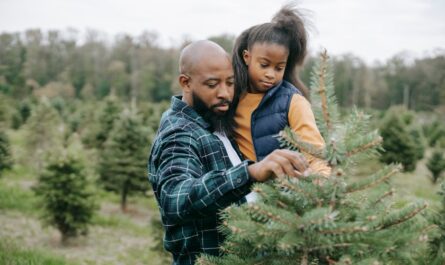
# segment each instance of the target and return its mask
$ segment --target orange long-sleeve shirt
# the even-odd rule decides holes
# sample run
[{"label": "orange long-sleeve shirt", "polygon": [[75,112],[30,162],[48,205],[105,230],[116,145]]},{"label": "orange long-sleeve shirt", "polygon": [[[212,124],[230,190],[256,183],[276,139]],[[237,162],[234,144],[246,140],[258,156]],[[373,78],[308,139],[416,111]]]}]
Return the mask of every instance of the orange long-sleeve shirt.
[{"label": "orange long-sleeve shirt", "polygon": [[[316,125],[315,118],[309,102],[302,96],[298,94],[294,94],[291,100],[288,116],[289,125],[298,136],[304,141],[318,147],[322,147],[325,143]],[[236,111],[235,120],[237,127],[235,131],[235,137],[240,150],[245,157],[256,162],[256,156],[253,144],[251,129],[251,116],[253,112],[258,106],[264,94],[262,93],[246,93],[241,97]],[[303,153],[308,161],[310,168],[314,171],[326,176],[330,174],[331,170],[325,161],[314,157],[306,153]]]}]

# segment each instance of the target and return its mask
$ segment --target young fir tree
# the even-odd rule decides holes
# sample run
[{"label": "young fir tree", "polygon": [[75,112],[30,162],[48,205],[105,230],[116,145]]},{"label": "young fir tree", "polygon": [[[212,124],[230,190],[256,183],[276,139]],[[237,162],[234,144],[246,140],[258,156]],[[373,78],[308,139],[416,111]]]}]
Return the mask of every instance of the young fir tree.
[{"label": "young fir tree", "polygon": [[1,177],[3,171],[12,167],[13,162],[12,157],[9,139],[4,129],[0,127],[0,175]]},{"label": "young fir tree", "polygon": [[32,109],[32,104],[30,100],[26,99],[22,101],[21,101],[19,105],[18,110],[19,111],[22,122],[24,124],[31,115]]},{"label": "young fir tree", "polygon": [[10,111],[11,111],[9,107],[8,101],[10,101],[11,99],[8,100],[8,98],[2,94],[0,92],[0,124],[1,128],[5,129],[9,127],[10,117]]},{"label": "young fir tree", "polygon": [[416,153],[419,149],[410,133],[408,131],[405,123],[398,115],[395,111],[388,111],[388,112],[381,126],[381,135],[383,138],[383,142],[382,146],[384,150],[381,155],[379,160],[387,164],[396,163],[402,163],[404,171],[415,171],[417,161],[420,156]]},{"label": "young fir tree", "polygon": [[433,152],[427,163],[427,167],[430,171],[432,175],[431,178],[432,182],[435,184],[443,171],[445,170],[445,159],[443,155],[443,150],[437,149],[433,151]]},{"label": "young fir tree", "polygon": [[12,164],[12,157],[10,143],[6,130],[9,126],[8,125],[9,121],[7,103],[7,99],[0,94],[0,176],[2,175],[2,171],[6,169],[11,168]]},{"label": "young fir tree", "polygon": [[62,146],[63,140],[63,134],[64,126],[56,110],[52,107],[47,99],[43,98],[32,110],[31,115],[23,128],[26,133],[26,141],[25,143],[28,154],[28,162],[38,170],[42,168],[44,156],[50,150],[56,146]]},{"label": "young fir tree", "polygon": [[16,108],[13,113],[11,119],[12,124],[12,128],[16,130],[20,128],[27,120],[31,114],[31,101],[28,99],[26,99],[17,104]]},{"label": "young fir tree", "polygon": [[423,127],[423,131],[425,135],[427,138],[429,146],[432,147],[436,145],[438,143],[443,139],[445,138],[445,126],[437,119],[436,119],[430,124],[428,124]]},{"label": "young fir tree", "polygon": [[148,146],[148,132],[142,123],[134,108],[131,110],[124,110],[110,133],[109,138],[105,143],[102,151],[99,171],[100,173],[100,181],[107,190],[113,191],[119,193],[121,197],[121,207],[124,212],[126,209],[127,196],[132,193],[137,191],[144,192],[148,189],[146,178],[146,158],[148,150],[142,147]]},{"label": "young fir tree", "polygon": [[421,134],[421,130],[418,128],[414,128],[410,130],[410,134],[413,140],[415,147],[415,152],[417,161],[418,160],[420,160],[424,158],[426,142],[424,138]]},{"label": "young fir tree", "polygon": [[424,226],[418,213],[425,209],[426,204],[421,202],[395,207],[392,197],[394,190],[388,184],[389,179],[400,170],[398,166],[386,166],[368,177],[355,181],[350,180],[351,170],[359,160],[376,154],[382,140],[376,131],[369,131],[369,117],[356,110],[341,125],[334,92],[332,72],[326,52],[321,55],[321,60],[314,67],[311,85],[312,108],[316,117],[317,125],[326,142],[325,148],[319,149],[304,142],[287,127],[280,135],[282,146],[289,149],[308,153],[326,160],[332,168],[332,175],[328,178],[314,174],[303,178],[277,178],[262,184],[255,185],[254,190],[261,197],[257,202],[227,208],[223,213],[223,225],[219,228],[226,236],[226,240],[222,247],[225,255],[221,257],[202,256],[196,264],[206,265],[269,264],[273,265],[310,264],[414,264],[414,252],[411,245],[418,239],[418,231]]},{"label": "young fir tree", "polygon": [[122,111],[122,107],[120,103],[118,98],[112,93],[112,94],[106,97],[105,102],[99,114],[98,119],[98,124],[97,131],[95,137],[94,146],[101,149],[108,138],[113,128],[114,123],[118,119],[120,114]]},{"label": "young fir tree", "polygon": [[443,182],[441,186],[441,190],[439,193],[441,196],[441,208],[438,213],[435,214],[432,218],[432,223],[437,226],[437,229],[429,242],[429,247],[428,256],[423,259],[428,261],[424,264],[433,265],[445,265],[445,182]]},{"label": "young fir tree", "polygon": [[38,183],[34,189],[37,195],[41,200],[43,208],[42,218],[46,224],[56,227],[60,232],[62,236],[62,243],[64,243],[70,238],[78,236],[79,234],[86,235],[88,231],[88,227],[91,223],[96,206],[94,198],[94,191],[91,184],[83,158],[79,156],[78,144],[71,144],[68,148],[54,149],[52,155],[47,158],[45,169],[39,176]]}]

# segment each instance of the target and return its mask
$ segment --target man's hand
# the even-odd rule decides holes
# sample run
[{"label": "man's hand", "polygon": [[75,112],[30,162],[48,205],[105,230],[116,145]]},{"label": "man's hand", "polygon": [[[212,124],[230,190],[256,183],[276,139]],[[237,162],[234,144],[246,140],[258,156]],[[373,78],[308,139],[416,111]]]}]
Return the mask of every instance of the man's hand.
[{"label": "man's hand", "polygon": [[302,154],[293,151],[287,150],[276,150],[267,156],[261,161],[254,164],[248,166],[248,171],[250,175],[254,180],[259,182],[263,182],[267,180],[272,177],[282,177],[286,175],[292,177],[298,177],[303,176],[308,168],[308,164],[306,160]]}]

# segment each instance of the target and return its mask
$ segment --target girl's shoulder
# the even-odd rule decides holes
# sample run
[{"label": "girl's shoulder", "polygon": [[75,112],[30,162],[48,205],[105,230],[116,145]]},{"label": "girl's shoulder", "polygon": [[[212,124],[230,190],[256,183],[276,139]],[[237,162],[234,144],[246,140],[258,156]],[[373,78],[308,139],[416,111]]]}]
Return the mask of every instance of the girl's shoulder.
[{"label": "girl's shoulder", "polygon": [[302,94],[302,92],[296,87],[291,83],[285,80],[283,80],[280,86],[280,88],[279,90],[284,93],[295,94],[303,95]]}]

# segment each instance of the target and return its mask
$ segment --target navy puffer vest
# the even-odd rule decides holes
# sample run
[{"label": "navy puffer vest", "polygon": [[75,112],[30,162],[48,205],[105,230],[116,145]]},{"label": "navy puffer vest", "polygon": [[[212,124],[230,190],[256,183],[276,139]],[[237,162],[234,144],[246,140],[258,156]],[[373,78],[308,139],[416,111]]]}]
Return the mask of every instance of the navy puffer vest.
[{"label": "navy puffer vest", "polygon": [[283,81],[276,86],[272,88],[265,94],[256,110],[252,112],[251,121],[251,132],[257,161],[261,160],[270,153],[276,149],[280,148],[278,140],[274,137],[289,124],[288,119],[288,113],[292,96],[297,93],[301,95],[301,92],[289,82],[283,80]]}]

